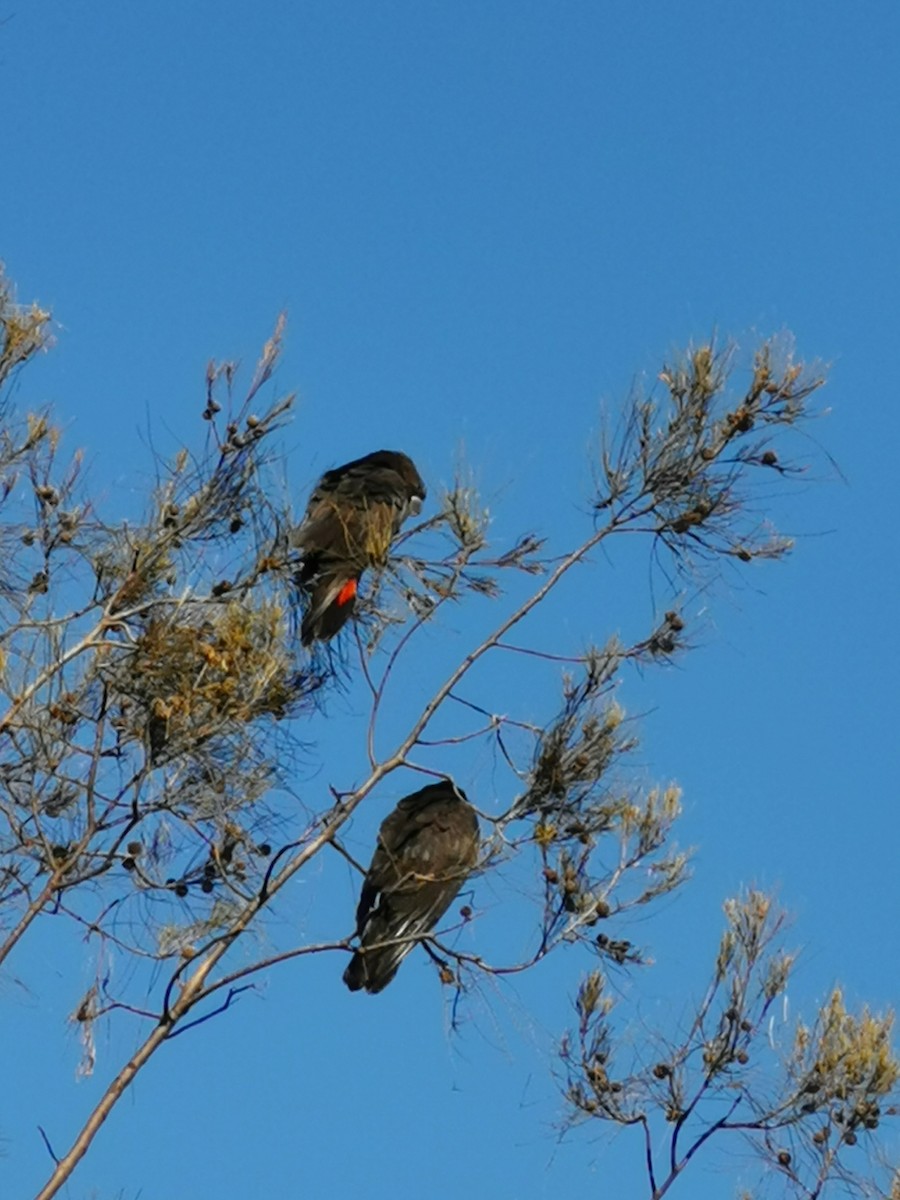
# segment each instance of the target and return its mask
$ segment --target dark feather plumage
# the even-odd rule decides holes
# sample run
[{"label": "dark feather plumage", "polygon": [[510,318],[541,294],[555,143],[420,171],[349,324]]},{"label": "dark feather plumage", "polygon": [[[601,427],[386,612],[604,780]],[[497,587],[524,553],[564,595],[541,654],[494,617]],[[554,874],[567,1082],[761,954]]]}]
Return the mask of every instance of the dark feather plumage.
[{"label": "dark feather plumage", "polygon": [[356,587],[365,568],[385,563],[391,543],[406,517],[419,511],[427,490],[411,459],[401,452],[380,450],[326,472],[312,491],[303,520],[292,534],[292,543],[301,551],[302,563],[295,579],[308,598],[300,638],[305,646],[316,640],[326,641],[337,633],[355,609]]},{"label": "dark feather plumage", "polygon": [[364,882],[357,912],[357,932],[361,944],[344,973],[344,981],[351,990],[381,991],[394,977],[402,961],[421,937],[431,932],[450,905],[477,862],[480,830],[476,814],[461,790],[447,780],[427,786],[403,799],[381,825],[374,857]]}]

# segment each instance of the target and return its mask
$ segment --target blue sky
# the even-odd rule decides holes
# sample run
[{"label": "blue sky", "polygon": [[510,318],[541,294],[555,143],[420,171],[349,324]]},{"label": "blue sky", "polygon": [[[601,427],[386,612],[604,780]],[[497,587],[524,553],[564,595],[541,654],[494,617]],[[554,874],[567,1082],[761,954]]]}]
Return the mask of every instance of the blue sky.
[{"label": "blue sky", "polygon": [[[773,886],[796,916],[791,941],[803,951],[791,1004],[810,1008],[841,978],[851,999],[895,1003],[900,956],[897,696],[896,367],[900,278],[900,9],[894,4],[681,3],[381,2],[32,3],[0,13],[3,96],[0,252],[23,300],[40,299],[59,322],[56,348],[21,379],[22,403],[53,402],[112,511],[133,509],[153,469],[147,441],[164,451],[199,438],[205,364],[211,356],[251,360],[283,308],[290,322],[278,386],[299,391],[297,416],[284,438],[288,486],[298,507],[321,470],[382,445],[403,447],[437,492],[463,450],[492,506],[500,536],[533,526],[562,543],[581,520],[600,417],[678,344],[718,331],[749,347],[759,335],[792,329],[801,354],[832,365],[816,437],[839,462],[846,484],[810,443],[820,485],[773,496],[773,516],[798,542],[789,562],[732,576],[704,605],[699,649],[672,670],[624,681],[621,703],[646,715],[637,771],[683,784],[687,809],[680,841],[697,847],[696,877],[681,896],[623,932],[649,949],[660,966],[616,982],[625,1003],[648,1022],[669,1009],[662,996],[698,993],[719,932],[721,900],[750,882]],[[228,1014],[167,1047],[116,1111],[66,1194],[74,1198],[244,1197],[249,1194],[490,1196],[639,1195],[636,1147],[585,1131],[557,1143],[553,1048],[584,963],[569,955],[472,1002],[462,1034],[451,1036],[442,994],[418,955],[379,999],[347,995],[334,957],[288,965]],[[101,1044],[97,1079],[76,1084],[77,1044],[65,1021],[90,973],[61,931],[49,930],[0,983],[5,1008],[3,1137],[4,1195],[30,1196],[49,1169],[36,1124],[63,1147],[131,1042],[118,1034]],[[601,560],[550,633],[574,647],[651,616],[645,577]],[[276,937],[301,940],[314,922],[317,891],[352,914],[355,885],[341,866],[322,862],[278,908]],[[729,1197],[750,1177],[743,1149],[688,1174],[673,1196]],[[336,756],[332,722],[303,787],[350,786],[362,753]],[[399,791],[386,788],[353,828],[361,857]],[[468,645],[463,617],[434,634],[435,661]],[[487,810],[495,803],[491,773],[474,762],[464,783]],[[525,699],[537,719],[553,710],[541,693]]]}]

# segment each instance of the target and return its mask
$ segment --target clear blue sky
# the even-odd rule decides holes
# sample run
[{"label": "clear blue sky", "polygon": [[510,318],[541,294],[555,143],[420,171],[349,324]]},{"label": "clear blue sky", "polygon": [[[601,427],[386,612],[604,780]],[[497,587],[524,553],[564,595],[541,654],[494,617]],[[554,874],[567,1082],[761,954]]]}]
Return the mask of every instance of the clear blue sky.
[{"label": "clear blue sky", "polygon": [[[660,912],[622,931],[652,952],[660,967],[616,984],[647,1023],[666,1013],[660,995],[699,992],[720,929],[720,901],[746,883],[774,886],[797,917],[791,940],[804,951],[791,1005],[811,1007],[838,979],[877,1007],[897,1001],[900,953],[897,658],[897,355],[900,278],[900,10],[893,0],[731,3],[334,0],[325,3],[34,1],[1,10],[0,251],[23,300],[40,299],[59,321],[58,347],[22,378],[21,400],[56,404],[111,508],[132,506],[151,469],[147,434],[163,450],[200,437],[203,371],[209,356],[252,358],[283,307],[290,321],[279,385],[302,398],[285,442],[296,504],[322,469],[382,445],[405,448],[433,486],[449,479],[461,443],[506,532],[531,526],[562,540],[577,526],[600,414],[678,343],[718,330],[749,346],[756,335],[791,328],[802,354],[833,364],[817,436],[842,465],[846,486],[818,459],[823,486],[774,497],[775,517],[799,542],[789,562],[734,579],[708,602],[701,648],[677,669],[624,683],[622,703],[647,715],[638,770],[685,786],[683,843],[698,846],[695,881]],[[638,1197],[636,1146],[582,1132],[557,1145],[553,1049],[584,963],[569,955],[474,1001],[456,1037],[432,973],[417,954],[379,999],[346,994],[335,957],[299,961],[271,976],[265,991],[164,1050],[114,1114],[66,1194],[73,1200],[244,1200],[245,1196]],[[78,1044],[66,1021],[92,970],[51,932],[4,976],[2,1196],[29,1197],[50,1167],[35,1125],[64,1147],[131,1041],[101,1038],[96,1079],[75,1083]],[[650,598],[602,560],[560,624],[559,637],[573,647],[649,616]],[[278,907],[278,938],[302,939],[313,924],[316,889],[352,914],[355,883],[332,861],[304,879]],[[673,1196],[721,1200],[748,1177],[742,1148],[689,1172]],[[348,787],[362,761],[357,749],[310,772],[304,788]],[[387,788],[353,829],[361,856],[399,792]],[[464,785],[490,810],[494,778],[473,768]],[[533,696],[533,716],[548,716],[547,697]]]}]

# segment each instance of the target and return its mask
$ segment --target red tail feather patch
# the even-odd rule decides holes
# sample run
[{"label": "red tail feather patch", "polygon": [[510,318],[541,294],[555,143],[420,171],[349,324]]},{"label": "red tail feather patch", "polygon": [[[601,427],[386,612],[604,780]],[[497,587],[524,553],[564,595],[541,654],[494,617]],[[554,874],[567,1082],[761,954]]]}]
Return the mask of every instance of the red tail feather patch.
[{"label": "red tail feather patch", "polygon": [[357,593],[357,579],[349,579],[343,586],[337,596],[335,602],[339,607],[344,605],[353,599]]}]

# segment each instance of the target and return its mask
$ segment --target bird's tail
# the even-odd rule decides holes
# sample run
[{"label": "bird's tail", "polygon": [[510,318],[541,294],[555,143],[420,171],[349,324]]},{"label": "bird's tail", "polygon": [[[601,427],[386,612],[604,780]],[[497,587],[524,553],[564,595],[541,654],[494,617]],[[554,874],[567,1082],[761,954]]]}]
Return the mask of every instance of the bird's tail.
[{"label": "bird's tail", "polygon": [[380,992],[389,984],[396,974],[403,960],[416,943],[408,941],[369,950],[361,949],[355,952],[343,975],[343,981],[352,992],[363,989],[372,994]]},{"label": "bird's tail", "polygon": [[[369,918],[362,933],[360,947],[354,954],[343,976],[344,982],[352,992],[363,988],[370,993],[380,992],[395,976],[403,960],[432,928],[459,890],[459,884],[454,881],[449,892],[444,888],[424,902],[422,892],[401,899],[399,912],[397,902],[384,897],[379,907]],[[403,912],[403,904],[410,901],[418,906],[413,912]]]},{"label": "bird's tail", "polygon": [[315,641],[327,641],[337,634],[352,614],[355,608],[359,577],[330,575],[317,579],[310,589],[308,606],[301,625],[301,641],[305,647]]}]

